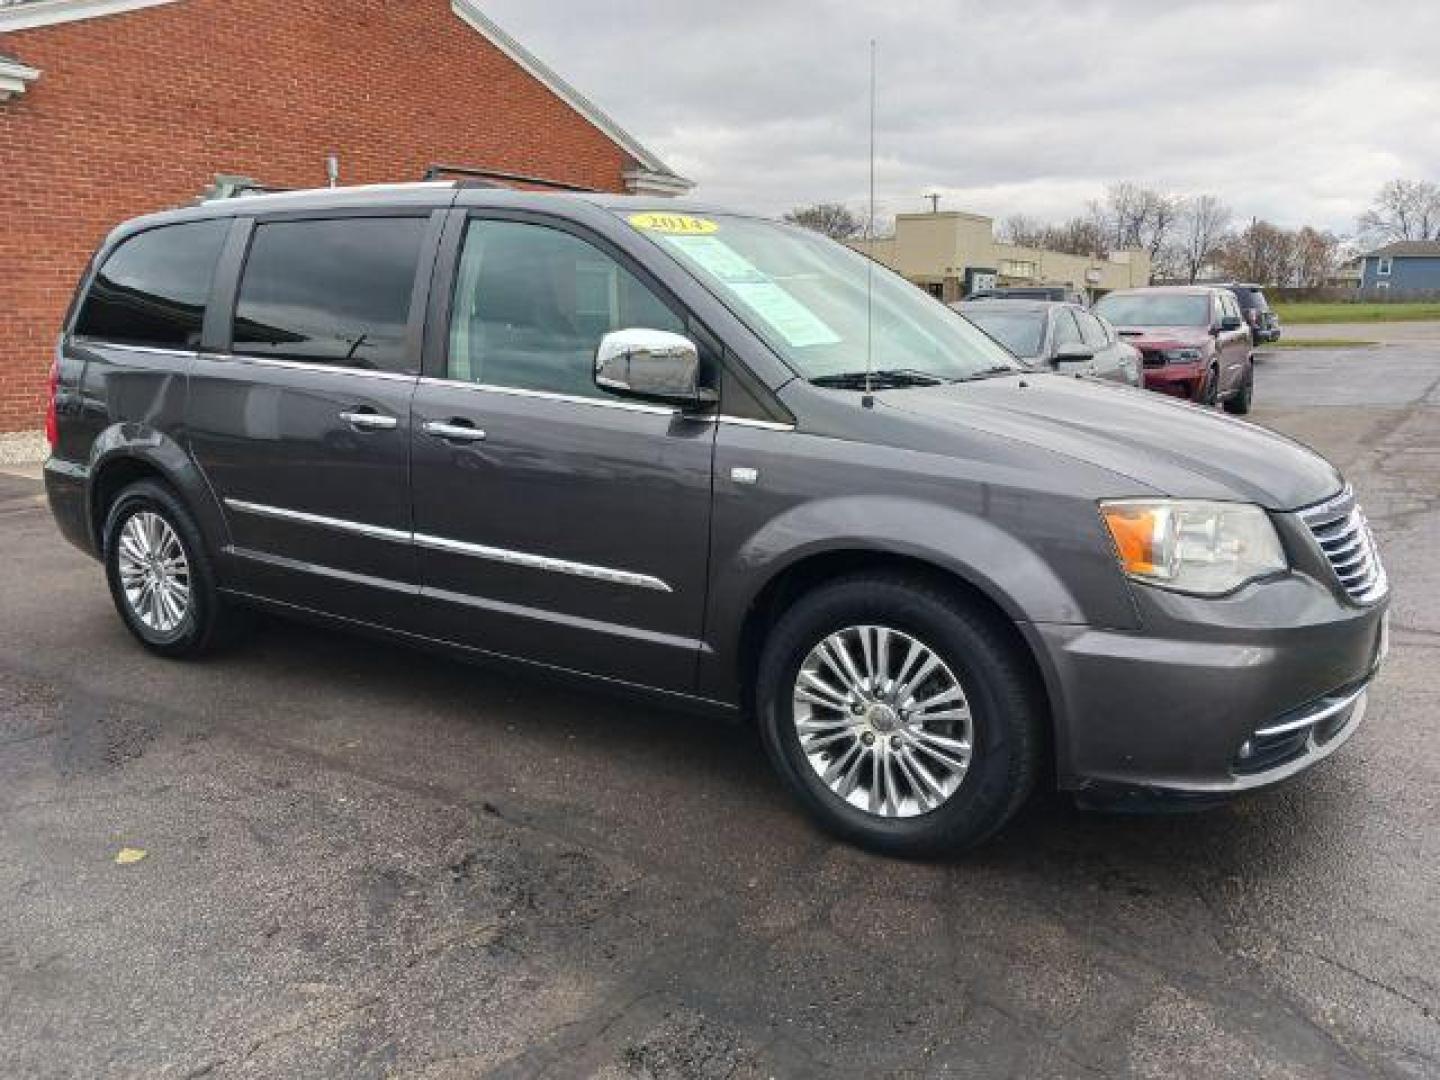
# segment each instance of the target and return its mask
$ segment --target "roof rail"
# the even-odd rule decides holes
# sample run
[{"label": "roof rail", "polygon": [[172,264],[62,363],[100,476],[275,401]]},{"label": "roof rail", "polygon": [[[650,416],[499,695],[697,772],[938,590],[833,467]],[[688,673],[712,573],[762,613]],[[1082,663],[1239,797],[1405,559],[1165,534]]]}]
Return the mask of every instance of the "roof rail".
[{"label": "roof rail", "polygon": [[428,181],[438,180],[445,176],[456,176],[466,178],[460,182],[461,186],[499,188],[506,188],[518,185],[527,185],[548,189],[576,192],[596,192],[594,188],[532,175],[469,166],[440,163],[431,163],[424,172],[421,180]]}]

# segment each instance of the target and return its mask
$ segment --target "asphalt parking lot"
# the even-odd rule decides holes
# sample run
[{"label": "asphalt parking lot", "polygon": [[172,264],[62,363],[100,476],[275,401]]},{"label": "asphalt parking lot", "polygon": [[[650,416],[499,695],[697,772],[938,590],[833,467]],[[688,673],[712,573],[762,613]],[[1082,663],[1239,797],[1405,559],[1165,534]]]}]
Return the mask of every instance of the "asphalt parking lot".
[{"label": "asphalt parking lot", "polygon": [[[753,1076],[1302,1077],[1440,1075],[1440,587],[1440,327],[1402,340],[1371,350],[1267,353],[1258,371],[1255,419],[1318,447],[1350,474],[1375,526],[1395,590],[1393,650],[1360,733],[1340,754],[1288,787],[1197,816],[1104,817],[1043,797],[985,849],[944,863],[904,863],[872,857],[818,835],[773,782],[756,740],[745,730],[278,621],[223,656],[192,666],[147,658],[114,618],[98,567],[60,541],[33,481],[0,476],[0,1076],[749,1077]],[[116,864],[125,847],[146,852],[139,862]]]}]

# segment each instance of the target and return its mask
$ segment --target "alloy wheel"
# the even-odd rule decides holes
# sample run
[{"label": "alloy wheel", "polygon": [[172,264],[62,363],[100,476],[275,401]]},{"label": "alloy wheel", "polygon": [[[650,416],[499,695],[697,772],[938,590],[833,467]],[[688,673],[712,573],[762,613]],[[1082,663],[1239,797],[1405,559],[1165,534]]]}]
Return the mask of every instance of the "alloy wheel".
[{"label": "alloy wheel", "polygon": [[150,631],[161,634],[171,634],[182,625],[190,612],[192,595],[189,563],[176,531],[161,515],[149,510],[140,510],[126,520],[119,534],[117,556],[119,576],[126,603],[133,616]]},{"label": "alloy wheel", "polygon": [[792,716],[800,746],[812,769],[835,795],[861,811],[887,818],[913,817],[934,811],[950,799],[961,785],[972,760],[975,724],[959,679],[935,651],[915,637],[885,626],[861,625],[833,632],[813,647],[801,664],[794,683]]}]

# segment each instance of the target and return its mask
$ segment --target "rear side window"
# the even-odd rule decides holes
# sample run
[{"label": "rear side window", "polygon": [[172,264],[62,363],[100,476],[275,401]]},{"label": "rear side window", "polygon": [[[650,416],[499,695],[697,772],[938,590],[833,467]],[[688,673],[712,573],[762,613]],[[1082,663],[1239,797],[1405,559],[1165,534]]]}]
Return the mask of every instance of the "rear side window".
[{"label": "rear side window", "polygon": [[407,371],[406,332],[417,266],[426,226],[424,218],[354,218],[263,223],[256,226],[240,283],[233,328],[232,348],[238,354],[395,372]]},{"label": "rear side window", "polygon": [[114,343],[191,350],[198,348],[207,300],[216,264],[230,224],[228,218],[165,226],[145,231],[122,242],[107,258],[92,282],[76,321],[75,334]]},{"label": "rear side window", "polygon": [[1102,348],[1109,344],[1109,339],[1104,328],[1098,319],[1088,312],[1076,309],[1073,313],[1079,325],[1085,344],[1098,348]]},{"label": "rear side window", "polygon": [[1054,330],[1054,346],[1058,347],[1066,345],[1084,343],[1070,310],[1066,308],[1062,308],[1055,311]]}]

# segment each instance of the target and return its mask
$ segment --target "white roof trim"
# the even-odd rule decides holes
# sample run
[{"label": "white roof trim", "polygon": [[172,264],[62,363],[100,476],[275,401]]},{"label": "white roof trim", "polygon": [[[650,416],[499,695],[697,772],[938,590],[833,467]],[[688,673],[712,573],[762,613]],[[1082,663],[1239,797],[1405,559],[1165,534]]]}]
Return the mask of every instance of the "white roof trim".
[{"label": "white roof trim", "polygon": [[452,11],[461,19],[619,146],[642,167],[637,172],[653,175],[681,186],[680,191],[688,191],[694,184],[676,174],[596,105],[511,37],[480,10],[475,0],[451,0]]},{"label": "white roof trim", "polygon": [[14,31],[45,27],[62,23],[96,18],[175,2],[175,0],[33,0],[29,2],[0,8],[0,32]]},{"label": "white roof trim", "polygon": [[24,93],[28,84],[39,78],[41,71],[21,63],[0,56],[0,101]]}]

